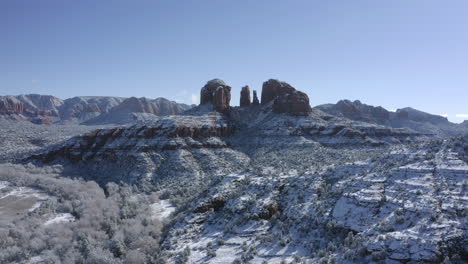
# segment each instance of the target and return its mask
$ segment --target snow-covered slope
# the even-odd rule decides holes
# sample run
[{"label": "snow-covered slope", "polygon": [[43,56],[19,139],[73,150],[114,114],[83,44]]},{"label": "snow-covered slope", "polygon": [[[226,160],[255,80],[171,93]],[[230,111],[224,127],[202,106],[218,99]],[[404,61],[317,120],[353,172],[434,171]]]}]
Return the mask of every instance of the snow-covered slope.
[{"label": "snow-covered slope", "polygon": [[163,219],[171,219],[161,240],[162,254],[172,263],[276,263],[309,261],[313,263],[409,263],[440,262],[447,257],[460,262],[467,260],[467,217],[468,135],[453,138],[435,139],[426,134],[333,116],[316,109],[305,117],[273,113],[270,105],[245,108],[231,108],[227,115],[218,113],[208,106],[197,107],[179,115],[163,117],[128,126],[99,129],[85,135],[75,137],[36,153],[26,160],[38,164],[61,164],[66,172],[72,172],[88,180],[94,180],[103,186],[111,182],[123,182],[133,184],[142,192],[156,191],[162,200],[151,205],[150,214],[161,213]]},{"label": "snow-covered slope", "polygon": [[191,108],[189,105],[181,104],[162,98],[153,99],[133,97],[126,99],[108,112],[95,118],[89,120],[84,124],[126,124],[134,122],[138,120],[148,120],[155,119],[159,116],[175,115]]},{"label": "snow-covered slope", "polygon": [[277,263],[309,260],[313,263],[361,263],[384,261],[388,263],[410,263],[439,262],[449,255],[455,260],[466,259],[468,241],[467,232],[468,225],[466,211],[468,204],[467,183],[468,165],[464,160],[467,154],[456,149],[460,139],[448,142],[431,142],[409,148],[405,146],[396,146],[386,150],[387,154],[371,155],[370,159],[345,163],[337,157],[327,157],[342,165],[317,166],[313,164],[300,174],[295,169],[285,173],[273,167],[265,167],[261,173],[249,172],[228,175],[220,180],[213,181],[206,194],[194,201],[186,212],[180,216],[162,245],[171,253],[173,263],[184,259],[189,263]]},{"label": "snow-covered slope", "polygon": [[353,120],[383,125],[395,128],[406,128],[426,134],[432,134],[438,136],[451,136],[466,133],[468,132],[466,126],[449,122],[446,117],[431,114],[408,107],[400,109],[398,109],[394,112],[389,111],[379,106],[375,107],[370,105],[364,104],[357,100],[353,102],[348,100],[342,100],[334,104],[326,104],[317,106],[314,108],[335,116],[344,117]]}]

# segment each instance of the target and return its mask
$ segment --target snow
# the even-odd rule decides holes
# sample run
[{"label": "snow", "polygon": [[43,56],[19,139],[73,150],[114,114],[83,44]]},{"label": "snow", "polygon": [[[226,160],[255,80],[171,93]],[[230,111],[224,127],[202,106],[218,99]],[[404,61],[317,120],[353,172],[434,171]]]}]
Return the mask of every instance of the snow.
[{"label": "snow", "polygon": [[75,221],[75,217],[69,213],[62,213],[56,215],[52,218],[48,220],[43,224],[46,226],[55,225],[55,224],[72,222]]},{"label": "snow", "polygon": [[157,202],[152,204],[151,205],[151,211],[153,218],[166,219],[175,211],[175,207],[171,205],[169,201],[167,200],[161,200]]}]

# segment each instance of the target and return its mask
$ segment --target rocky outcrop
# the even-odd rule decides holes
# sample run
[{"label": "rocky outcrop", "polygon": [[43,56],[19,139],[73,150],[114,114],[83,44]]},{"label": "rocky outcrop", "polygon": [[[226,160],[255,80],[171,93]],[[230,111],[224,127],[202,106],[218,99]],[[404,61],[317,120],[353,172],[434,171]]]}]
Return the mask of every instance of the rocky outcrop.
[{"label": "rocky outcrop", "polygon": [[308,96],[304,93],[297,90],[287,83],[272,79],[271,79],[263,83],[262,92],[262,97],[261,104],[265,105],[273,101],[273,111],[279,113],[286,113],[294,115],[306,115],[312,111],[312,110],[309,104],[309,100]]},{"label": "rocky outcrop", "polygon": [[216,111],[223,112],[227,111],[230,107],[231,91],[231,87],[227,85],[223,80],[215,79],[210,81],[201,89],[200,100],[200,104],[212,104]]},{"label": "rocky outcrop", "polygon": [[246,107],[251,105],[250,89],[249,86],[246,86],[242,88],[240,96],[240,107]]},{"label": "rocky outcrop", "polygon": [[425,112],[414,109],[410,107],[408,107],[401,109],[397,109],[396,112],[397,116],[403,119],[406,119],[411,120],[417,122],[425,122],[430,123],[436,125],[445,124],[449,123],[448,119],[445,117],[437,115],[430,114]]},{"label": "rocky outcrop", "polygon": [[5,97],[0,97],[0,114],[3,115],[9,115],[13,114],[22,115],[24,111],[24,106],[20,101],[13,97],[7,96],[3,96]]},{"label": "rocky outcrop", "polygon": [[390,119],[390,112],[383,108],[379,106],[376,107],[364,104],[363,104],[358,100],[352,102],[348,100],[340,100],[336,105],[337,110],[343,114],[347,118],[354,120],[365,121],[370,122],[368,121],[379,122],[384,121]]},{"label": "rocky outcrop", "polygon": [[226,202],[227,198],[223,196],[218,196],[214,197],[210,200],[202,203],[193,211],[196,213],[203,213],[207,212],[211,210],[218,211],[222,208],[223,208]]},{"label": "rocky outcrop", "polygon": [[253,92],[253,100],[252,105],[256,105],[255,106],[260,104],[257,94],[257,92],[255,89]]},{"label": "rocky outcrop", "polygon": [[21,95],[16,97],[24,106],[24,115],[34,118],[35,117],[45,116],[59,118],[59,107],[63,104],[63,100],[54,96],[47,95],[31,94],[26,95]]},{"label": "rocky outcrop", "polygon": [[272,79],[269,80],[265,82],[264,82],[262,87],[261,104],[265,105],[274,100],[278,97],[294,92],[296,90],[292,86],[285,82],[280,81]]},{"label": "rocky outcrop", "polygon": [[286,113],[294,115],[306,115],[312,111],[309,104],[309,100],[308,96],[304,93],[299,91],[294,91],[278,97],[274,100],[273,111],[280,113]]},{"label": "rocky outcrop", "polygon": [[85,166],[90,169],[93,180],[102,183],[110,181],[118,181],[142,183],[147,179],[155,179],[159,177],[195,177],[192,180],[207,173],[219,173],[220,169],[225,171],[242,170],[248,163],[248,159],[245,155],[230,148],[226,139],[235,132],[234,126],[225,119],[218,112],[203,117],[174,115],[154,121],[149,121],[128,127],[117,127],[105,129],[99,129],[84,135],[73,138],[60,145],[31,156],[32,160],[47,162],[63,161],[72,166]]}]

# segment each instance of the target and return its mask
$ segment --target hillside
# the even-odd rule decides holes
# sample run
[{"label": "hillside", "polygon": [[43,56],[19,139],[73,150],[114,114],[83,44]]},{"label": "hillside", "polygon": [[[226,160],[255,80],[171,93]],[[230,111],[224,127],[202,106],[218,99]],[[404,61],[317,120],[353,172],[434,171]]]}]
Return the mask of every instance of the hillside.
[{"label": "hillside", "polygon": [[446,117],[431,114],[408,107],[400,109],[398,109],[394,112],[389,111],[380,106],[376,107],[370,105],[364,104],[357,100],[353,102],[348,100],[342,100],[334,104],[328,104],[316,106],[315,108],[332,115],[343,117],[353,120],[366,122],[388,126],[396,128],[408,128],[421,133],[432,134],[439,136],[452,136],[468,132],[466,126],[449,122]]},{"label": "hillside", "polygon": [[[468,261],[467,210],[468,134],[452,136],[385,124],[393,115],[384,109],[361,105],[358,112],[341,114],[328,109],[310,108],[308,96],[283,81],[267,80],[262,87],[262,100],[251,100],[244,88],[241,107],[230,107],[231,87],[221,80],[214,79],[201,88],[201,104],[180,114],[139,119],[125,125],[85,126],[80,135],[73,136],[70,130],[58,130],[71,124],[38,126],[25,122],[9,121],[11,127],[30,125],[19,136],[23,138],[43,127],[47,128],[43,134],[54,132],[57,136],[45,139],[41,144],[9,152],[0,167],[1,212],[15,221],[15,225],[6,223],[0,233],[5,242],[0,258],[4,263],[48,261],[110,263],[439,263],[443,261],[462,263]],[[158,113],[152,100],[129,98],[101,117],[121,119],[122,113],[144,111],[152,115]],[[429,123],[435,126],[447,124],[447,120],[410,109],[404,109],[408,121]],[[12,146],[19,144],[12,134],[3,138]],[[14,211],[10,209],[24,197],[21,209]],[[17,254],[19,248],[30,255]],[[64,232],[72,235],[61,237]]]}]

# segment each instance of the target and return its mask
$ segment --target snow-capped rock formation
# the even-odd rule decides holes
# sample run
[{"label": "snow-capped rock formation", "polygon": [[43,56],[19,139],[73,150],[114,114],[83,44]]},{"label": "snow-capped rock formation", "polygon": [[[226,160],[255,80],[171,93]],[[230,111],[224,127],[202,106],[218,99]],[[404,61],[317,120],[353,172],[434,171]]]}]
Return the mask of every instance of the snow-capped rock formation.
[{"label": "snow-capped rock formation", "polygon": [[126,124],[134,122],[141,119],[157,119],[158,116],[174,115],[182,113],[182,112],[191,108],[191,106],[170,101],[164,98],[151,99],[131,97],[122,101],[121,103],[111,109],[106,113],[98,116],[85,122],[84,124],[95,124],[93,125],[102,124]]},{"label": "snow-capped rock formation", "polygon": [[60,112],[61,120],[68,121],[72,120],[76,120],[79,122],[83,122],[100,115],[109,112],[113,108],[123,102],[125,98],[118,97],[96,96],[81,96],[79,97],[75,97],[64,100],[64,104],[59,108]]},{"label": "snow-capped rock formation", "polygon": [[33,94],[28,95],[12,96],[0,96],[0,115],[9,119],[16,120],[28,120],[38,124],[48,124],[59,119],[59,108],[64,102],[60,99],[53,96]]},{"label": "snow-capped rock formation", "polygon": [[[272,111],[272,106],[268,105],[257,108],[244,107],[231,109],[228,116],[213,110],[209,105],[201,105],[179,116],[170,116],[140,123],[132,126],[98,130],[83,136],[74,138],[57,147],[42,154],[34,156],[34,159],[50,162],[64,161],[92,168],[92,175],[103,175],[105,170],[113,172],[111,177],[94,178],[101,182],[115,180],[136,183],[144,183],[158,179],[162,175],[174,175],[175,172],[193,175],[203,174],[207,172],[203,167],[207,165],[220,168],[216,163],[228,163],[221,168],[226,172],[234,172],[233,168],[241,168],[249,160],[246,154],[258,148],[266,146],[313,146],[320,144],[335,146],[346,145],[379,146],[406,143],[422,140],[424,135],[401,129],[397,129],[340,119],[325,120],[326,116],[316,113],[305,116],[296,116],[288,114],[279,114]],[[208,161],[199,160],[197,156],[200,151],[207,153]],[[178,164],[178,170],[167,170],[170,164]]]},{"label": "snow-capped rock formation", "polygon": [[207,82],[205,86],[201,89],[200,96],[200,105],[207,104],[212,104],[216,111],[223,112],[227,111],[230,107],[231,91],[231,87],[229,86],[223,81],[219,79],[214,79]]},{"label": "snow-capped rock formation", "polygon": [[0,114],[3,115],[22,115],[24,112],[24,106],[17,98],[9,96],[2,96],[4,97],[0,97]]},{"label": "snow-capped rock formation", "polygon": [[[186,175],[196,177],[203,174],[205,169],[209,170],[213,168],[217,171],[228,170],[243,164],[244,154],[233,151],[223,139],[233,133],[234,127],[219,114],[214,113],[204,116],[172,116],[155,121],[150,121],[129,127],[121,127],[97,130],[81,137],[76,137],[47,153],[34,157],[44,161],[67,161],[73,164],[84,165],[96,175],[102,175],[94,178],[99,182],[104,182],[117,180],[126,182],[141,183],[150,182],[163,177],[180,177]],[[217,166],[224,163],[224,166]]]},{"label": "snow-capped rock formation", "polygon": [[64,100],[51,96],[30,94],[31,95],[9,96],[0,96],[0,117],[15,120],[27,120],[37,124],[68,123],[80,123],[87,122],[94,125],[131,123],[140,117],[146,118],[154,118],[154,116],[169,115],[178,114],[192,107],[192,106],[181,104],[162,98],[153,99],[141,98],[129,98],[98,96],[89,96],[75,97]]},{"label": "snow-capped rock formation", "polygon": [[389,111],[380,106],[376,107],[370,105],[364,104],[357,100],[353,102],[348,100],[342,100],[335,104],[331,104],[319,105],[314,108],[335,116],[344,117],[353,120],[383,125],[398,128],[408,128],[422,133],[440,136],[451,136],[468,132],[468,130],[462,125],[449,122],[446,117],[430,114],[408,107],[406,108],[398,109],[394,112]]}]

